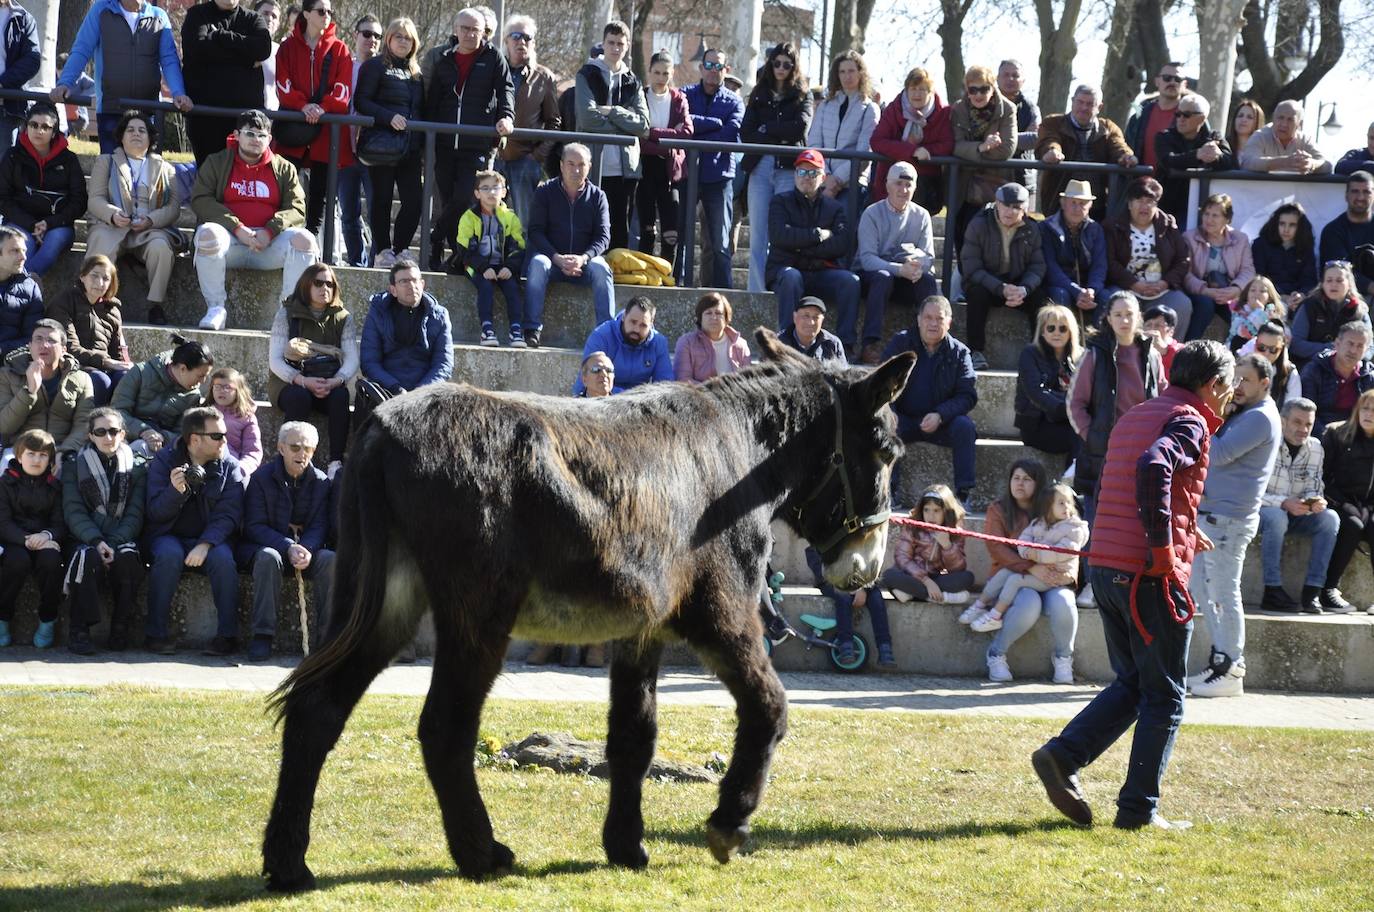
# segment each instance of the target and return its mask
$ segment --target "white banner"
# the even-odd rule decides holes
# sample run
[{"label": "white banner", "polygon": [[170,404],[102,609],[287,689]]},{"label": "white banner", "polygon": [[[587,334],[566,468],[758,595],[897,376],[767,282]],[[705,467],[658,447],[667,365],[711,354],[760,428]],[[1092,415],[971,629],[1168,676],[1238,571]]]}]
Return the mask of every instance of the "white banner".
[{"label": "white banner", "polygon": [[[1234,212],[1232,226],[1254,240],[1271,215],[1280,206],[1294,201],[1301,204],[1312,224],[1315,236],[1319,237],[1323,226],[1346,211],[1344,183],[1309,182],[1298,179],[1282,181],[1263,181],[1212,179],[1209,190],[1211,194],[1225,193],[1232,198]],[[1189,211],[1190,217],[1189,228],[1195,224],[1199,203],[1198,197],[1200,181],[1194,178],[1190,183]]]}]

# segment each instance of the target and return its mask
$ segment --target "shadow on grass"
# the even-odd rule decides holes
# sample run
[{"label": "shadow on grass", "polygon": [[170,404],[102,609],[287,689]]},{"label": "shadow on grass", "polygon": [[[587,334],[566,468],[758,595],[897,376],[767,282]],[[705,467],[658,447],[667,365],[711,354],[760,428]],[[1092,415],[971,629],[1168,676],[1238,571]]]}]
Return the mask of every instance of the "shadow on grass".
[{"label": "shadow on grass", "polygon": [[[765,824],[752,827],[746,851],[756,851],[762,849],[795,850],[823,844],[857,845],[874,839],[891,840],[932,841],[1000,835],[1013,837],[1033,833],[1047,833],[1079,827],[1064,819],[1045,818],[1037,821],[990,823],[968,821],[930,828],[901,827],[871,827],[846,823],[820,824],[802,829],[782,828]],[[697,831],[653,829],[646,833],[646,838],[684,845],[706,847],[704,828]]]}]

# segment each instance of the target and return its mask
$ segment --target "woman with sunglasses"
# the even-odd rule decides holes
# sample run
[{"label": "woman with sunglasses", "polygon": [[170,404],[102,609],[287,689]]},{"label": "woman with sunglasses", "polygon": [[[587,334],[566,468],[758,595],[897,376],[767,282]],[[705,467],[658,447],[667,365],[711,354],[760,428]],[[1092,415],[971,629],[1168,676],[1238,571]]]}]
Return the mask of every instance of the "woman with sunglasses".
[{"label": "woman with sunglasses", "polygon": [[27,272],[36,277],[45,274],[72,245],[75,237],[74,222],[86,212],[88,200],[86,181],[80,162],[60,130],[57,109],[51,102],[39,101],[30,106],[18,140],[0,162],[0,221],[24,233],[27,246]]},{"label": "woman with sunglasses", "polygon": [[1260,327],[1253,339],[1241,346],[1236,355],[1257,354],[1269,361],[1275,367],[1275,375],[1271,385],[1271,395],[1280,409],[1286,401],[1302,398],[1303,392],[1300,374],[1297,368],[1288,357],[1287,330],[1281,321],[1271,320]]},{"label": "woman with sunglasses", "polygon": [[348,440],[351,420],[349,382],[359,371],[359,346],[353,316],[342,306],[337,277],[329,265],[320,263],[306,268],[293,292],[277,311],[272,326],[269,353],[269,400],[282,410],[286,421],[309,421],[313,411],[328,415],[329,458],[328,474],[332,478],[342,464]]},{"label": "woman with sunglasses", "polygon": [[797,50],[791,43],[784,43],[770,49],[765,62],[756,73],[756,84],[749,97],[740,128],[740,142],[789,147],[776,155],[745,154],[740,163],[741,171],[748,174],[747,204],[750,233],[748,291],[758,292],[766,291],[769,207],[774,195],[794,189],[794,163],[797,151],[805,142],[812,116],[812,104],[805,77],[801,70]]},{"label": "woman with sunglasses", "polygon": [[[965,95],[951,106],[955,156],[971,162],[1006,161],[1014,154],[1017,139],[1016,106],[1001,94],[993,71],[985,66],[969,67],[964,78]],[[993,200],[996,190],[1010,179],[1012,172],[1006,169],[966,167],[960,169],[960,177],[955,199],[960,202],[957,212],[954,237],[963,239],[970,219]]]},{"label": "woman with sunglasses", "polygon": [[1293,359],[1300,369],[1316,355],[1332,349],[1341,326],[1350,321],[1359,321],[1369,325],[1370,321],[1367,305],[1359,294],[1350,263],[1343,260],[1331,260],[1323,265],[1320,285],[1298,306],[1293,319],[1290,345]]},{"label": "woman with sunglasses", "polygon": [[[291,34],[281,43],[276,56],[277,94],[280,110],[303,112],[308,124],[318,124],[322,114],[349,114],[354,80],[353,59],[348,45],[337,36],[331,0],[304,0]],[[283,128],[278,126],[273,148],[308,175],[306,227],[312,234],[319,231],[323,219],[330,148],[330,128],[320,123],[320,130],[307,145],[287,146],[280,138]],[[338,147],[338,166],[343,169],[355,163],[351,142],[341,142]]]},{"label": "woman with sunglasses", "polygon": [[1052,304],[1042,307],[1037,316],[1035,340],[1024,348],[1019,359],[1017,385],[1015,396],[1015,423],[1023,444],[1046,452],[1066,455],[1066,464],[1076,457],[1081,441],[1071,425],[1068,414],[1068,394],[1075,369],[1082,354],[1078,331],[1078,321],[1066,306]]},{"label": "woman with sunglasses", "polygon": [[[273,53],[272,38],[265,19],[241,0],[204,0],[187,10],[181,32],[182,66],[186,92],[196,104],[228,108],[238,111],[262,108],[265,94],[260,65]],[[198,116],[186,118],[186,129],[197,165],[212,153],[225,149],[227,137],[235,128],[234,118]]]}]

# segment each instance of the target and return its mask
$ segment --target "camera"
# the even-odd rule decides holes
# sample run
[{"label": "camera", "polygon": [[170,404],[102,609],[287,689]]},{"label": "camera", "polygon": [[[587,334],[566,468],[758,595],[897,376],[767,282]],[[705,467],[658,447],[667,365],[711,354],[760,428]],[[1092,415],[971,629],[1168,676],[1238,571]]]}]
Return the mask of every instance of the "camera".
[{"label": "camera", "polygon": [[203,467],[193,462],[182,467],[185,475],[185,481],[189,491],[192,494],[197,494],[204,487],[206,479],[206,474]]}]

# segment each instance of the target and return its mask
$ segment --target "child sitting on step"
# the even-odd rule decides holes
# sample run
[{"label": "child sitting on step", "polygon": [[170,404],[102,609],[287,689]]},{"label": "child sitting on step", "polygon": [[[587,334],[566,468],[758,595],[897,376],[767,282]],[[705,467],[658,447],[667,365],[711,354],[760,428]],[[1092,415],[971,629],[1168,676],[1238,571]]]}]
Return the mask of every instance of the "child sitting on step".
[{"label": "child sitting on step", "polygon": [[[895,535],[893,566],[883,573],[880,583],[900,601],[926,601],[948,604],[962,604],[968,600],[974,577],[967,567],[963,537],[942,531],[938,532],[901,525]],[[965,513],[962,505],[948,486],[936,484],[926,489],[910,513],[911,518],[950,528],[962,528]]]},{"label": "child sitting on step", "polygon": [[[1022,545],[1017,548],[1020,556],[1035,563],[1028,572],[1017,573],[1009,568],[1002,568],[989,579],[980,596],[968,609],[969,619],[959,618],[977,632],[991,632],[1001,628],[1003,616],[1020,590],[1024,588],[1045,592],[1058,587],[1074,585],[1078,574],[1078,556]],[[1086,544],[1089,534],[1088,524],[1078,515],[1074,493],[1067,485],[1060,483],[1049,486],[1040,501],[1039,515],[1024,529],[1020,539],[1042,545],[1079,550]]]},{"label": "child sitting on step", "polygon": [[5,548],[0,563],[0,646],[8,646],[11,640],[10,627],[16,602],[25,580],[31,573],[35,576],[39,597],[39,622],[32,644],[39,649],[52,646],[63,593],[63,568],[61,541],[65,533],[61,484],[54,473],[56,450],[53,437],[42,429],[31,429],[19,435],[14,444],[14,456],[0,477],[0,543]]},{"label": "child sitting on step", "polygon": [[509,324],[509,344],[516,349],[528,347],[523,335],[524,300],[520,282],[526,244],[522,226],[515,212],[505,205],[506,183],[503,175],[493,170],[482,170],[475,175],[475,204],[462,214],[457,228],[457,244],[453,258],[454,271],[465,272],[477,289],[477,308],[481,326],[480,345],[492,348],[499,345],[493,322],[494,290],[499,286],[505,299]]},{"label": "child sitting on step", "polygon": [[226,445],[243,470],[245,477],[251,476],[262,463],[264,453],[259,425],[256,415],[256,406],[251,389],[243,375],[238,371],[229,367],[215,369],[210,378],[211,391],[213,404],[223,417],[226,427]]}]

